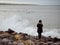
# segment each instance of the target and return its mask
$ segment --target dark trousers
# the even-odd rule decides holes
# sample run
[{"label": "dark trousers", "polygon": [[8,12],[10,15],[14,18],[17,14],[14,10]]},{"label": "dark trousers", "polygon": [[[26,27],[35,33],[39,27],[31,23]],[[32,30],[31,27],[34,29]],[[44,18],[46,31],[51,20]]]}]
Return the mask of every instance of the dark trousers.
[{"label": "dark trousers", "polygon": [[41,39],[41,33],[38,33],[38,38]]}]

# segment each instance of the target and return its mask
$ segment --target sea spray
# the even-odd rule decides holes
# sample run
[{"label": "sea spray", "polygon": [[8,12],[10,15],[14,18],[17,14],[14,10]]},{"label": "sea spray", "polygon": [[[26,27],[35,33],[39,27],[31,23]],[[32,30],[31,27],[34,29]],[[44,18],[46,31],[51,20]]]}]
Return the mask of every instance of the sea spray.
[{"label": "sea spray", "polygon": [[60,30],[60,29],[48,29],[44,28],[44,32],[41,34],[47,37],[49,36],[53,37],[57,37],[60,38],[59,34],[60,36],[60,33],[58,33]]},{"label": "sea spray", "polygon": [[[2,24],[0,26],[0,30],[4,30],[5,31],[9,29],[7,28],[10,28],[19,33],[20,32],[27,33],[31,35],[37,36],[37,28],[33,26],[29,26],[31,22],[32,21],[27,20],[29,19],[24,19],[22,16],[18,15],[14,15],[10,17],[3,20],[2,21],[0,24]],[[60,33],[60,29],[49,29],[43,28],[43,33],[41,34],[47,37],[49,36],[56,37],[60,38],[60,37],[59,33],[60,35],[59,31]],[[32,25],[33,25],[33,24],[32,23]]]}]

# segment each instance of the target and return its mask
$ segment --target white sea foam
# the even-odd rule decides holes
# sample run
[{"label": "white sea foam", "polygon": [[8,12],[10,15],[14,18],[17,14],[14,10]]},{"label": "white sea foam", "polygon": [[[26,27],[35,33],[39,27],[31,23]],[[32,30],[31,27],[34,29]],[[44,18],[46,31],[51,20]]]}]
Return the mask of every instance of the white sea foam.
[{"label": "white sea foam", "polygon": [[[15,15],[11,16],[13,17],[7,18],[3,20],[2,21],[0,24],[1,24],[0,27],[0,29],[6,31],[4,30],[8,30],[8,28],[10,28],[14,30],[19,33],[20,32],[27,33],[31,35],[35,35],[36,37],[37,33],[37,28],[33,26],[28,26],[30,25],[30,21],[28,19],[24,19],[20,16]],[[60,32],[60,29],[49,29],[43,28],[43,32],[42,35],[47,36],[57,37],[60,38],[60,34],[59,36]]]}]

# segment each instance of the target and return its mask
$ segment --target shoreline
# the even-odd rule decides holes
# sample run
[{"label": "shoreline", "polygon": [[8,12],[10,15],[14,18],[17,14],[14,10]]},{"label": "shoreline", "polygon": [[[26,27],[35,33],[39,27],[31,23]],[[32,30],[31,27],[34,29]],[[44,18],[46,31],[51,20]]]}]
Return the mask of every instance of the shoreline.
[{"label": "shoreline", "polygon": [[[18,45],[19,44],[27,45],[32,43],[33,45],[38,45],[39,44],[45,45],[45,44],[48,45],[48,44],[56,44],[57,45],[60,44],[60,39],[56,37],[53,38],[50,35],[49,37],[45,37],[43,36],[41,37],[41,39],[38,39],[38,37],[36,36],[29,35],[27,33],[22,33],[22,32],[18,33],[14,31],[12,29],[8,29],[8,31],[0,31],[0,39],[3,42],[2,44],[5,43],[5,44],[8,44],[6,42],[4,42],[5,41],[7,40],[8,42],[11,42],[12,44],[15,44]],[[3,41],[3,40],[5,40]],[[10,40],[10,41],[9,41]],[[12,41],[12,42],[11,42]]]}]

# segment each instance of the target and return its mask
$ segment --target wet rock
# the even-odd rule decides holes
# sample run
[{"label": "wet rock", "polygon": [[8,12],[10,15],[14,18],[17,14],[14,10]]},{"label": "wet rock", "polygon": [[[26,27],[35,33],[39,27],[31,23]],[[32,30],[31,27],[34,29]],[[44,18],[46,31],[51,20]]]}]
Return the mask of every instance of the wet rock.
[{"label": "wet rock", "polygon": [[60,39],[56,37],[54,37],[53,40],[53,42],[60,42]]},{"label": "wet rock", "polygon": [[51,36],[50,35],[47,39],[48,41],[52,41],[53,40]]},{"label": "wet rock", "polygon": [[7,32],[10,34],[11,34],[16,31],[13,31],[13,30],[9,28]]}]

